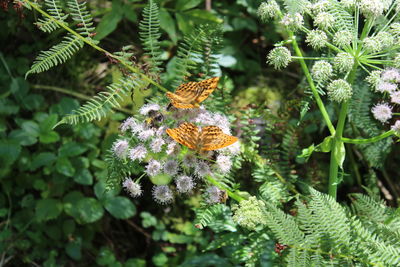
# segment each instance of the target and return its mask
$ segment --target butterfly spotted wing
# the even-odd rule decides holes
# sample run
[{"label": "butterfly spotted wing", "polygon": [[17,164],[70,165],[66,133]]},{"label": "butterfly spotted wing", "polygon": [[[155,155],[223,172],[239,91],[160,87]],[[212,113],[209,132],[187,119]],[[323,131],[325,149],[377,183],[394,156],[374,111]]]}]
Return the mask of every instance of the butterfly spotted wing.
[{"label": "butterfly spotted wing", "polygon": [[202,131],[200,137],[199,137],[201,145],[200,150],[207,151],[215,150],[218,149],[226,147],[234,143],[238,140],[238,138],[224,133],[223,132],[219,127],[215,126],[207,126],[202,128]]},{"label": "butterfly spotted wing", "polygon": [[218,84],[219,77],[215,77],[199,82],[190,82],[180,85],[177,89],[175,93],[167,92],[166,95],[170,100],[172,105],[178,108],[195,108],[199,107],[199,103],[203,101],[214,91]]},{"label": "butterfly spotted wing", "polygon": [[197,149],[199,136],[199,130],[197,126],[193,124],[185,122],[179,125],[179,127],[172,129],[167,129],[166,131],[169,136],[179,143],[186,146],[191,149]]}]

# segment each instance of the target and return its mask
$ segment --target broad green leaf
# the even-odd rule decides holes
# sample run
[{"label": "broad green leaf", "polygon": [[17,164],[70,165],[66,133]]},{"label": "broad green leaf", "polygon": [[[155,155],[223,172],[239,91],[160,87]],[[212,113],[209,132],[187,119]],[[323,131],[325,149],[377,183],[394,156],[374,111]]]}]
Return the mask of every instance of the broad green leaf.
[{"label": "broad green leaf", "polygon": [[84,198],[84,197],[82,193],[78,191],[73,191],[69,193],[63,198],[64,207],[64,211],[69,215],[75,217],[75,216],[77,213],[76,207],[78,202],[82,199]]},{"label": "broad green leaf", "polygon": [[59,141],[60,137],[58,133],[54,131],[50,131],[46,132],[41,132],[39,138],[40,142],[46,144],[53,143]]},{"label": "broad green leaf", "polygon": [[107,190],[106,187],[106,182],[102,180],[98,182],[97,182],[95,186],[94,185],[94,190],[96,197],[100,200],[105,200],[109,198],[111,198],[117,195],[120,191],[120,187],[116,187],[115,189]]},{"label": "broad green leaf", "polygon": [[64,235],[66,236],[70,235],[74,233],[76,228],[76,224],[75,224],[74,220],[71,219],[63,221],[63,223],[62,227]]},{"label": "broad green leaf", "polygon": [[34,137],[38,137],[40,132],[39,126],[36,122],[32,121],[24,121],[21,126],[22,130],[24,130],[27,135]]},{"label": "broad green leaf", "polygon": [[91,185],[93,182],[93,177],[89,170],[87,169],[80,169],[76,174],[73,178],[75,182],[76,182],[83,185]]},{"label": "broad green leaf", "polygon": [[175,16],[177,21],[178,27],[185,35],[190,33],[192,31],[192,27],[190,26],[188,22],[190,19],[190,17],[189,17],[184,14],[180,13],[176,13]]},{"label": "broad green leaf", "polygon": [[57,218],[60,214],[62,212],[63,206],[60,200],[54,199],[48,198],[50,199],[44,199],[38,200],[36,204],[35,215],[36,219],[40,222],[41,221],[45,221]]},{"label": "broad green leaf", "polygon": [[342,142],[337,142],[335,143],[334,154],[335,158],[340,168],[343,169],[343,164],[345,157],[345,152],[346,154],[344,143]]},{"label": "broad green leaf", "polygon": [[174,43],[175,45],[177,42],[178,38],[176,30],[176,26],[175,22],[173,18],[167,10],[163,8],[162,7],[159,11],[160,27],[167,32],[169,36]]},{"label": "broad green leaf", "polygon": [[5,167],[3,166],[10,165],[18,158],[19,154],[20,156],[21,149],[20,145],[14,140],[4,139],[6,140],[0,140],[0,166]]},{"label": "broad green leaf", "polygon": [[332,147],[333,137],[331,136],[329,136],[324,139],[324,140],[320,145],[320,147],[321,151],[326,153],[331,151]]},{"label": "broad green leaf", "polygon": [[56,164],[56,169],[59,173],[69,177],[72,177],[75,173],[75,169],[72,165],[69,159],[65,157],[58,157]]},{"label": "broad green leaf", "polygon": [[97,199],[85,197],[78,201],[75,208],[77,212],[74,212],[75,218],[79,223],[92,223],[100,219],[103,215],[104,211],[102,206],[99,201],[95,200]]},{"label": "broad green leaf", "polygon": [[102,39],[111,33],[116,29],[118,24],[121,20],[122,18],[122,14],[117,12],[110,12],[103,17],[97,27],[96,30],[97,33],[95,37],[96,40],[100,40]]},{"label": "broad green leaf", "polygon": [[9,115],[18,113],[19,110],[19,106],[14,103],[15,102],[7,98],[5,99],[0,99],[0,114],[3,115]]},{"label": "broad green leaf", "polygon": [[23,105],[24,103],[24,107],[28,110],[32,110],[30,111],[41,109],[39,108],[43,107],[45,100],[43,96],[38,94],[29,94],[24,100]]},{"label": "broad green leaf", "polygon": [[128,198],[120,196],[115,197],[107,199],[104,204],[105,209],[112,214],[115,218],[120,219],[127,219],[135,215],[136,213],[136,208],[135,206]]},{"label": "broad green leaf", "polygon": [[116,259],[114,253],[109,249],[105,247],[102,247],[98,256],[96,260],[96,263],[100,266],[115,266],[116,262],[115,263]]},{"label": "broad green leaf", "polygon": [[14,140],[18,142],[21,146],[29,146],[35,144],[37,141],[37,137],[29,134],[26,131],[18,129],[11,132],[10,133],[9,137]]},{"label": "broad green leaf", "polygon": [[87,147],[81,144],[79,144],[75,142],[70,142],[63,144],[61,148],[59,150],[59,156],[62,157],[74,157],[79,155],[83,153],[87,150]]},{"label": "broad green leaf", "polygon": [[44,166],[48,166],[52,164],[56,159],[56,155],[54,153],[48,152],[44,152],[40,153],[34,157],[30,167],[30,170],[34,171],[39,168]]},{"label": "broad green leaf", "polygon": [[70,241],[65,247],[66,254],[73,259],[77,261],[81,260],[82,256],[81,250],[82,246],[82,239],[79,237]]},{"label": "broad green leaf", "polygon": [[159,253],[155,255],[152,258],[152,260],[155,266],[166,266],[168,261],[168,257],[163,253]]},{"label": "broad green leaf", "polygon": [[187,10],[193,8],[197,6],[202,2],[204,2],[201,0],[178,0],[175,6],[177,10],[182,10],[180,11]]}]

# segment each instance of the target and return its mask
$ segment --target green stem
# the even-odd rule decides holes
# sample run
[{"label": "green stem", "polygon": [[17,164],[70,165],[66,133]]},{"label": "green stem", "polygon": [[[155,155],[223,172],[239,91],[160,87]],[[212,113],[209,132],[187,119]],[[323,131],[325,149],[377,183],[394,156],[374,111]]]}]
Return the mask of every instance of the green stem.
[{"label": "green stem", "polygon": [[[342,103],[340,110],[338,122],[336,127],[336,131],[332,145],[332,148],[330,162],[329,177],[328,194],[336,199],[337,193],[338,177],[339,163],[337,160],[336,156],[339,152],[336,150],[341,148],[343,144],[342,137],[343,133],[348,109],[349,101]],[[347,83],[353,84],[356,77],[356,73],[358,65],[358,61],[356,61],[353,66],[352,70],[349,74],[347,78]]]},{"label": "green stem", "polygon": [[[44,85],[30,85],[35,89],[42,90],[46,90],[53,91],[61,93],[68,95],[70,95],[76,98],[84,100],[88,100],[92,99],[92,97],[79,93],[75,92],[71,90],[54,86]],[[123,112],[127,114],[131,114],[132,116],[133,112],[131,110],[119,107],[114,107],[113,109]]]},{"label": "green stem", "polygon": [[239,202],[245,199],[244,198],[235,193],[231,191],[216,180],[210,176],[206,176],[206,179],[212,184],[218,187],[219,189],[224,190],[227,192],[228,196],[237,201],[238,202]]},{"label": "green stem", "polygon": [[39,13],[53,21],[58,25],[75,36],[83,42],[87,44],[93,48],[103,53],[107,56],[116,60],[127,69],[134,73],[135,73],[141,76],[141,78],[157,87],[164,92],[168,92],[168,90],[144,74],[137,68],[133,66],[127,61],[118,56],[114,55],[106,50],[97,45],[93,43],[91,39],[84,37],[69,27],[64,23],[56,19],[41,9],[37,4],[33,3],[29,0],[22,0],[29,5]]},{"label": "green stem", "polygon": [[299,58],[299,62],[308,82],[312,92],[315,100],[326,123],[331,135],[335,135],[335,129],[330,119],[323,102],[321,98],[315,85],[310,72],[303,58],[303,55],[299,47],[295,37],[293,33],[289,31],[289,37],[292,41],[292,43],[294,50],[296,54]]},{"label": "green stem", "polygon": [[357,144],[364,144],[373,143],[381,140],[391,136],[395,134],[395,132],[393,129],[382,134],[381,135],[366,139],[355,139],[345,138],[343,137],[341,138],[342,142],[346,143]]}]

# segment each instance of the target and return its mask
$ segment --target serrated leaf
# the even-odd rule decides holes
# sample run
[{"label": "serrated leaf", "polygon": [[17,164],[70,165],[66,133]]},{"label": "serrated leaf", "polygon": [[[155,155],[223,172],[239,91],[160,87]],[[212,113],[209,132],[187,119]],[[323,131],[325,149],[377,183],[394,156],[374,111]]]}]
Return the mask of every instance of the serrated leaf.
[{"label": "serrated leaf", "polygon": [[93,198],[91,198],[85,197],[78,201],[75,208],[77,212],[74,212],[74,216],[76,220],[80,223],[92,223],[98,220],[103,216],[104,212],[104,210],[100,202]]},{"label": "serrated leaf", "polygon": [[59,157],[57,160],[56,165],[56,169],[59,173],[69,177],[72,177],[75,173],[75,169],[72,165],[69,159],[65,157]]},{"label": "serrated leaf", "polygon": [[48,152],[42,152],[35,156],[31,164],[30,169],[32,171],[34,171],[39,168],[44,166],[48,166],[52,164],[56,159],[56,155],[54,153]]}]

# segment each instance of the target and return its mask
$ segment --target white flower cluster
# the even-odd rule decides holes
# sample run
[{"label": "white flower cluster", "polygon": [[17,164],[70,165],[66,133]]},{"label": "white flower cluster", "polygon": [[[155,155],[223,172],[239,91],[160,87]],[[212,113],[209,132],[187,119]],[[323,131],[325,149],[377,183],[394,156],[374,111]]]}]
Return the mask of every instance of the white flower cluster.
[{"label": "white flower cluster", "polygon": [[[152,190],[152,194],[155,201],[161,204],[171,203],[175,192],[182,194],[191,193],[198,182],[207,175],[222,174],[228,174],[232,167],[232,157],[240,152],[240,146],[238,142],[221,149],[200,154],[187,148],[181,150],[181,145],[171,138],[166,132],[167,125],[173,125],[177,126],[183,121],[189,121],[195,124],[200,128],[204,126],[214,125],[219,127],[225,134],[231,134],[229,120],[224,114],[209,112],[203,107],[195,109],[174,109],[168,112],[157,104],[145,104],[139,110],[140,115],[128,118],[119,126],[123,135],[112,145],[112,150],[116,158],[127,164],[145,163],[145,173],[155,185]],[[133,197],[138,197],[143,193],[140,184],[128,177],[123,182],[124,189]],[[217,201],[211,201],[207,193],[207,201],[211,204]],[[153,120],[158,117],[163,119],[158,122]],[[171,181],[175,182],[169,185]]]},{"label": "white flower cluster", "polygon": [[[399,106],[400,104],[400,91],[398,86],[400,83],[400,70],[395,68],[390,68],[383,71],[376,71],[372,73],[366,80],[374,87],[375,91],[381,93],[389,98],[390,103],[386,102],[381,102],[375,105],[371,110],[374,118],[378,120],[382,123],[386,123],[391,120],[394,114],[393,109],[396,105]],[[397,121],[393,126],[395,130],[400,125]]]}]

